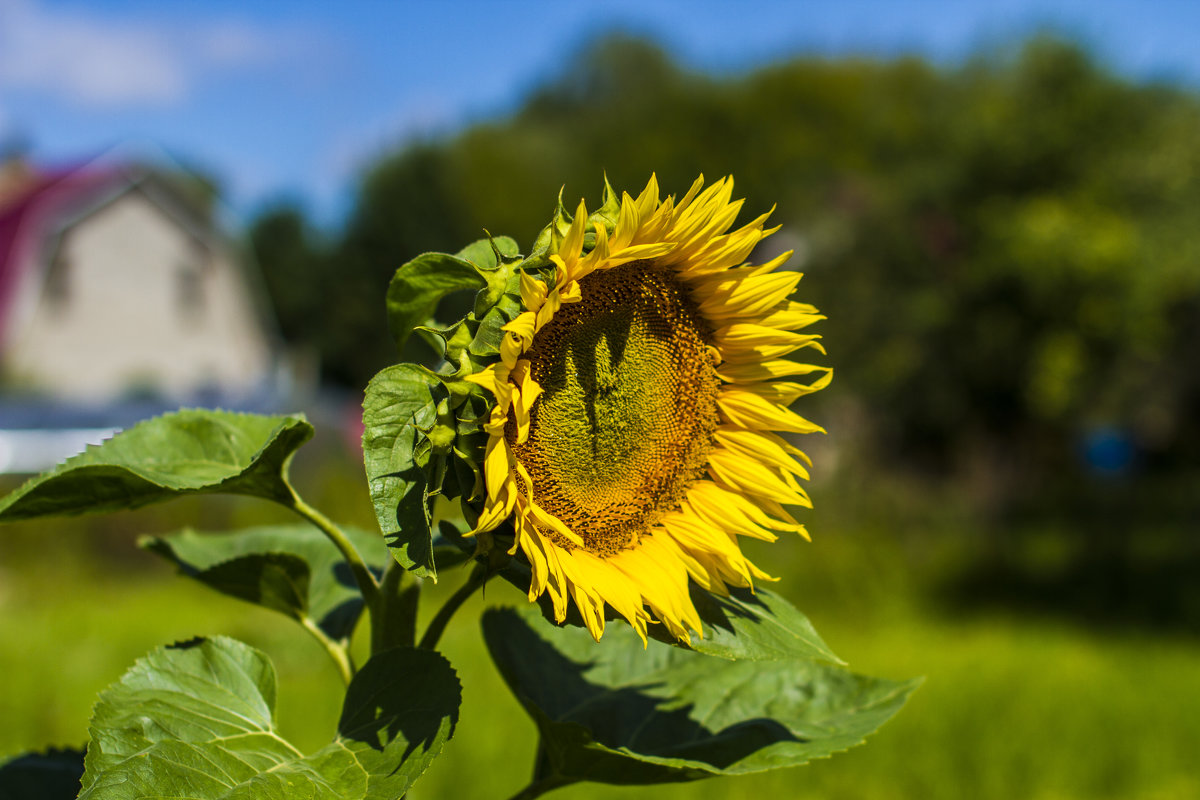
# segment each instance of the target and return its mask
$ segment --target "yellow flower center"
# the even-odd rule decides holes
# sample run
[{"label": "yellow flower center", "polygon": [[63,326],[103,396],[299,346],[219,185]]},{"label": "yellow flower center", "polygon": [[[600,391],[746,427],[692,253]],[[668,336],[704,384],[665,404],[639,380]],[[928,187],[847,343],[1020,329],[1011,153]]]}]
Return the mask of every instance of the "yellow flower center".
[{"label": "yellow flower center", "polygon": [[[650,262],[636,262],[592,273],[580,281],[581,301],[563,306],[535,336],[527,354],[534,378],[544,391],[532,410],[530,434],[525,443],[516,443],[515,425],[509,424],[507,440],[532,478],[534,501],[582,538],[586,550],[607,557],[635,544],[641,534],[665,512],[677,509],[687,486],[702,474],[717,422],[716,400],[719,384],[710,342],[711,332],[685,288],[670,269],[656,267]],[[575,546],[556,532],[545,533],[558,545],[572,550]]]}]

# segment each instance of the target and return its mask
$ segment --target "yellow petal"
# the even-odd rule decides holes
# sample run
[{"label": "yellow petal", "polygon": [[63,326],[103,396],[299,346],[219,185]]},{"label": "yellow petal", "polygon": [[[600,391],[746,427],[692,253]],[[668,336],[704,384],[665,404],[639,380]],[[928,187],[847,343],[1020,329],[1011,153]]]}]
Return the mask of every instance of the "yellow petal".
[{"label": "yellow petal", "polygon": [[559,519],[543,509],[534,501],[530,499],[527,505],[532,518],[541,526],[557,533],[579,547],[583,547],[584,543],[581,537],[572,531]]},{"label": "yellow petal", "polygon": [[582,199],[577,208],[574,218],[565,235],[558,252],[564,262],[568,265],[579,258],[582,248],[588,215],[585,203]]},{"label": "yellow petal", "polygon": [[795,474],[805,479],[809,477],[807,471],[797,462],[784,441],[772,433],[761,431],[753,431],[722,425],[714,434],[714,441],[722,447],[737,451],[748,457],[758,459],[764,463],[781,470]]},{"label": "yellow petal", "polygon": [[788,360],[774,360],[761,362],[750,362],[739,364],[722,364],[718,369],[719,376],[726,381],[740,383],[758,383],[776,378],[807,375],[817,371],[826,372],[832,371],[828,367],[801,363]]},{"label": "yellow petal", "polygon": [[520,274],[520,290],[523,307],[530,311],[537,311],[545,300],[548,292],[544,282],[523,271]]},{"label": "yellow petal", "polygon": [[717,400],[719,412],[727,421],[745,428],[756,430],[770,430],[797,433],[825,432],[823,428],[805,419],[785,408],[769,401],[751,392],[728,386],[722,389]]},{"label": "yellow petal", "polygon": [[639,220],[649,220],[659,204],[659,188],[655,174],[652,174],[646,186],[643,191],[636,200],[636,210]]},{"label": "yellow petal", "polygon": [[488,442],[485,453],[485,481],[488,494],[493,497],[498,496],[503,485],[510,480],[510,469],[512,462],[512,453],[507,443],[502,437],[491,437]]},{"label": "yellow petal", "polygon": [[696,296],[701,298],[700,309],[708,319],[716,320],[734,317],[748,317],[760,320],[766,312],[783,301],[795,290],[800,278],[799,274],[783,272],[737,280],[730,280],[712,284],[696,292]]},{"label": "yellow petal", "polygon": [[708,471],[714,480],[732,490],[751,495],[768,498],[787,505],[811,506],[811,502],[803,491],[790,485],[774,470],[732,451],[717,449],[709,454]]}]

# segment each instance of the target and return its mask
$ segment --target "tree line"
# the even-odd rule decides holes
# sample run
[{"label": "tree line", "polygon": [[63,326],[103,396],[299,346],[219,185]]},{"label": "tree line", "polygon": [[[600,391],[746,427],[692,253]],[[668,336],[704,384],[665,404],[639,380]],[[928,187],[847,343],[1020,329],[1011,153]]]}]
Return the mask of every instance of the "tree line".
[{"label": "tree line", "polygon": [[856,442],[885,464],[936,474],[983,469],[989,483],[1008,495],[1038,480],[1087,469],[1080,451],[1101,436],[1098,469],[1104,470],[1103,435],[1124,444],[1129,456],[1114,468],[1169,472],[1200,461],[1200,101],[1185,88],[1125,81],[1072,43],[1037,37],[1013,51],[942,69],[915,57],[890,60],[799,58],[736,75],[714,76],[685,69],[651,41],[618,36],[594,42],[510,116],[476,124],[451,137],[414,143],[378,162],[364,174],[351,214],[339,231],[318,231],[297,208],[276,208],[255,220],[250,234],[287,338],[318,349],[324,380],[359,389],[380,366],[395,361],[383,316],[383,292],[396,267],[424,250],[454,250],[488,230],[528,244],[548,219],[561,185],[569,208],[582,195],[596,205],[602,178],[635,193],[653,170],[666,192],[682,193],[700,171],[710,178],[731,173],[753,216],[775,204],[781,239],[798,248],[804,298],[829,315],[820,325],[837,375],[832,388],[814,399],[832,416],[852,408]]}]

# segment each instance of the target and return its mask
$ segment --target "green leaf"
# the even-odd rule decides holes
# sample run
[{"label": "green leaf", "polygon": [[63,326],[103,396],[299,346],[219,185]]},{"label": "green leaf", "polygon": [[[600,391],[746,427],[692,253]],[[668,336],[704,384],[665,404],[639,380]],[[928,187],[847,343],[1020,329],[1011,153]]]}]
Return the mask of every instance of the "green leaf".
[{"label": "green leaf", "polygon": [[366,475],[377,520],[394,557],[401,565],[419,575],[436,579],[436,574],[428,497],[431,490],[427,470],[414,461],[414,449],[437,419],[435,392],[444,392],[436,377],[420,367],[410,364],[398,364],[381,371],[370,382],[365,392],[363,446]]},{"label": "green leaf", "polygon": [[236,640],[218,637],[181,643],[153,651],[101,694],[94,710],[80,798],[119,800],[148,797],[196,800],[383,800],[402,796],[452,736],[462,695],[455,672],[439,653],[408,648],[391,649],[373,657],[350,683],[336,737],[329,745],[306,757],[277,733],[274,717],[276,686],[275,671],[264,654]]},{"label": "green leaf", "polygon": [[[319,530],[308,524],[253,527],[230,533],[200,533],[190,530],[159,537],[144,537],[138,544],[176,564],[182,573],[218,591],[286,614],[294,619],[315,624],[335,642],[351,635],[363,608],[361,594],[337,547]],[[381,535],[343,526],[343,531],[375,573],[381,573],[389,555]]]},{"label": "green leaf", "polygon": [[857,675],[837,666],[806,659],[750,660],[729,661],[654,643],[645,648],[630,628],[613,626],[598,645],[584,630],[548,626],[531,607],[519,612],[509,609],[488,610],[483,621],[485,641],[507,684],[538,725],[545,756],[538,778],[550,782],[588,780],[611,783],[648,783],[691,780],[717,775],[739,774],[797,765],[857,745],[898,711],[918,682],[896,682]]},{"label": "green leaf", "polygon": [[425,253],[400,267],[390,282],[386,298],[386,304],[389,328],[398,349],[402,347],[414,328],[425,323],[433,314],[440,300],[454,291],[485,288],[487,281],[476,266],[467,260],[443,253]]},{"label": "green leaf", "polygon": [[365,769],[369,778],[367,800],[390,800],[401,797],[430,764],[453,734],[461,701],[461,687],[454,670],[443,656],[435,651],[411,648],[395,648],[375,655],[356,676],[349,687],[338,729],[338,741],[354,754],[354,760]]},{"label": "green leaf", "polygon": [[75,800],[80,788],[80,779],[84,770],[84,754],[82,750],[53,748],[43,753],[26,753],[0,762],[0,798],[7,800]]},{"label": "green leaf", "polygon": [[689,648],[701,653],[733,660],[772,660],[792,658],[814,658],[844,664],[821,639],[807,617],[781,596],[760,587],[753,592],[747,589],[731,589],[728,598],[712,594],[692,584],[692,601],[704,624],[703,637],[693,637]]},{"label": "green leaf", "polygon": [[285,474],[293,453],[312,436],[313,428],[302,416],[265,416],[199,409],[181,411],[142,422],[31,480],[0,500],[0,522],[54,515],[66,515],[136,508],[187,494],[208,493],[233,493],[289,502],[292,496]]}]

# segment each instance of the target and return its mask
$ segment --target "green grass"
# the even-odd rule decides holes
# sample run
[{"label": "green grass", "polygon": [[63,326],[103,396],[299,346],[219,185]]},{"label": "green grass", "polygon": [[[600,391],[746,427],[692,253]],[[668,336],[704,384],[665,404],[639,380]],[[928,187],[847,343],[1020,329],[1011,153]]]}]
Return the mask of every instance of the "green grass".
[{"label": "green grass", "polygon": [[[757,551],[760,560],[787,576],[778,588],[807,612],[830,645],[857,670],[893,678],[924,675],[927,681],[901,713],[861,748],[801,768],[741,778],[642,789],[577,784],[551,796],[571,798],[731,798],[765,796],[858,800],[862,798],[1095,800],[1102,798],[1186,798],[1200,796],[1200,645],[1192,638],[1078,628],[1009,614],[949,613],[930,601],[927,587],[970,549],[971,532],[895,535],[880,524],[846,514],[821,518],[816,544],[787,541]],[[0,530],[0,720],[0,754],[53,745],[83,744],[94,696],[146,651],[159,644],[200,634],[230,634],[270,653],[281,676],[279,721],[285,735],[304,748],[315,748],[330,736],[338,716],[339,681],[321,650],[286,618],[216,595],[179,577],[132,546],[137,533],[170,529],[199,515],[200,528],[248,524],[287,518],[254,501],[207,499],[99,520],[64,520]],[[521,595],[498,582],[459,611],[442,644],[464,681],[464,704],[456,737],[411,794],[411,798],[506,797],[523,786],[533,757],[534,729],[489,664],[479,635],[478,614],[486,603],[521,603]],[[315,482],[314,498],[359,524],[370,523],[356,473]],[[426,617],[465,575],[453,570],[425,598]]]}]

